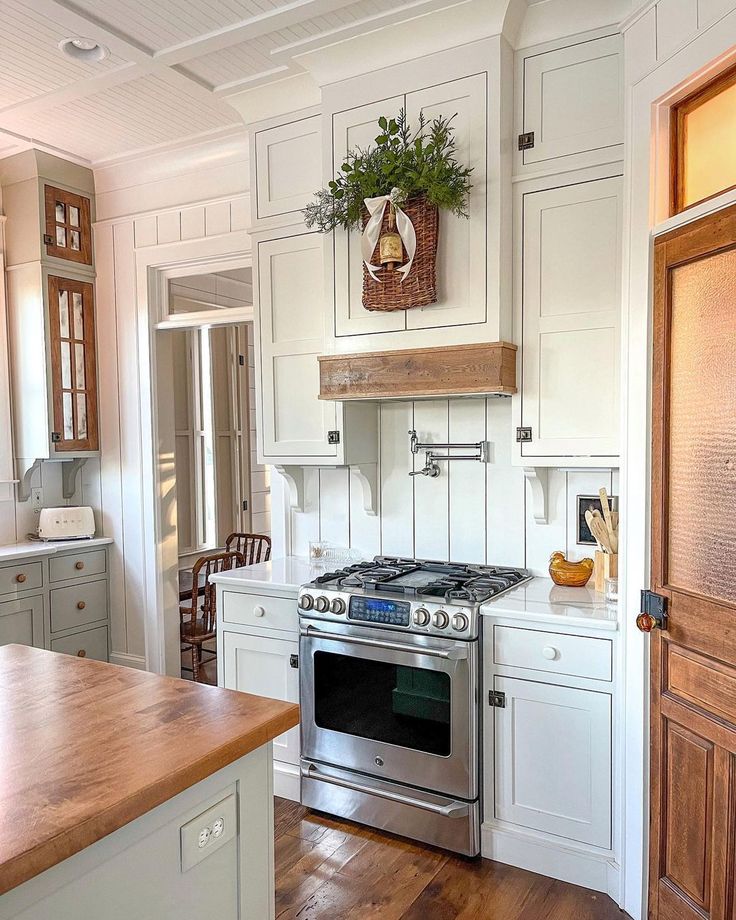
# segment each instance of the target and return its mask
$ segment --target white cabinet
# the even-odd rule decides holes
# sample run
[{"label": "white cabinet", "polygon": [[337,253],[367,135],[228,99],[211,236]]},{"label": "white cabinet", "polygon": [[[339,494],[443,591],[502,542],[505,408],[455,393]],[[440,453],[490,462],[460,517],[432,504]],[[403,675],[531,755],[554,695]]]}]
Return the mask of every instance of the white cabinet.
[{"label": "white cabinet", "polygon": [[522,165],[541,165],[558,158],[598,151],[597,161],[604,157],[611,159],[614,147],[623,143],[623,51],[621,35],[610,35],[564,47],[531,49],[520,53],[517,71],[517,87],[521,93],[519,134],[533,134],[528,146],[518,154]]},{"label": "white cabinet", "polygon": [[[338,228],[334,234],[334,283],[335,287],[334,306],[335,337],[404,330],[406,322],[404,311],[382,312],[365,310],[362,303],[363,275],[363,264],[361,252],[361,234],[359,230],[347,231]],[[389,118],[395,117],[406,103],[403,95],[339,112],[333,116],[332,125],[334,152],[330,178],[339,170],[348,152],[358,147],[365,149],[373,145],[375,137],[381,132],[376,122],[382,116]]]},{"label": "white cabinet", "polygon": [[[222,650],[224,654],[225,686],[239,691],[294,703],[299,702],[298,640],[230,632],[225,632],[222,638]],[[274,761],[297,766],[299,762],[299,727],[294,727],[273,740]]]},{"label": "white cabinet", "polygon": [[258,295],[256,346],[257,377],[260,381],[258,439],[259,462],[277,465],[342,465],[375,464],[377,460],[377,413],[373,403],[345,404],[319,399],[319,356],[324,348],[324,295],[323,236],[297,228],[288,228],[257,242],[256,281]]},{"label": "white cabinet", "polygon": [[254,127],[251,133],[251,162],[255,164],[255,195],[252,203],[254,223],[271,218],[292,218],[304,208],[321,184],[321,121],[318,113],[293,120],[283,124],[265,124]]},{"label": "white cabinet", "polygon": [[618,176],[522,193],[520,292],[517,291],[517,327],[522,334],[521,352],[520,439],[517,459],[526,465],[617,465],[619,416],[619,354],[621,283],[622,179]]},{"label": "white cabinet", "polygon": [[492,689],[505,694],[505,707],[494,709],[495,765],[495,818],[600,848],[610,848],[611,841],[611,696],[607,693],[524,680],[495,676]]}]

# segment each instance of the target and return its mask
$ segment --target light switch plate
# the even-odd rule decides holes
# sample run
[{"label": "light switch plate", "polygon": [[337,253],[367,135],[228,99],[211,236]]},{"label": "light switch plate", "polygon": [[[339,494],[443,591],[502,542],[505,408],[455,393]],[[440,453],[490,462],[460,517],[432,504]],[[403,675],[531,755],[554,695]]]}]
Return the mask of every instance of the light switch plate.
[{"label": "light switch plate", "polygon": [[216,804],[180,828],[181,846],[181,871],[186,872],[234,838],[237,832],[236,794],[232,793]]}]

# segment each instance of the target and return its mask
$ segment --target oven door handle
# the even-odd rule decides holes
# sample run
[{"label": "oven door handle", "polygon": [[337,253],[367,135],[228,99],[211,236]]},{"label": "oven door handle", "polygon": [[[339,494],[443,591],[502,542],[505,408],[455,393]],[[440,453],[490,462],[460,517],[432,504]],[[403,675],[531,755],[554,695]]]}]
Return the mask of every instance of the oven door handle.
[{"label": "oven door handle", "polygon": [[319,630],[309,625],[300,627],[301,637],[319,638],[362,646],[408,653],[409,654],[439,658],[445,660],[463,660],[469,657],[468,649],[464,645],[459,645],[446,649],[436,649],[419,645],[415,646],[383,640],[373,639],[366,637],[358,637],[332,633]]},{"label": "oven door handle", "polygon": [[321,772],[315,764],[310,763],[308,767],[301,766],[301,775],[305,778],[319,781],[345,788],[349,790],[374,796],[434,813],[443,817],[458,818],[467,816],[469,812],[469,807],[467,803],[456,802],[446,805],[440,805],[388,790],[359,783],[338,777],[328,773]]}]

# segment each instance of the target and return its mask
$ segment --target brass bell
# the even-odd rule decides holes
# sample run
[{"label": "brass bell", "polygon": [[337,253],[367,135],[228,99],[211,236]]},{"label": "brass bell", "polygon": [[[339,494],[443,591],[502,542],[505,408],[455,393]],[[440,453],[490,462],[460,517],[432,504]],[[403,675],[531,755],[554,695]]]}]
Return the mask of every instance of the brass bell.
[{"label": "brass bell", "polygon": [[379,239],[379,260],[381,265],[385,265],[390,270],[395,270],[403,261],[403,246],[401,238],[399,234],[396,230],[395,211],[393,203],[391,202],[388,221],[388,231],[382,233]]}]

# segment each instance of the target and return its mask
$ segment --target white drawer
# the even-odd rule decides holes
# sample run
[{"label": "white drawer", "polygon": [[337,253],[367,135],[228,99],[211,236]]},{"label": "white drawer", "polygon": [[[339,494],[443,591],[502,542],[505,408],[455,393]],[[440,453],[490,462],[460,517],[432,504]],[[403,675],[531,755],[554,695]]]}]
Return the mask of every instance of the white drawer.
[{"label": "white drawer", "polygon": [[298,612],[296,596],[289,598],[250,594],[224,590],[222,598],[222,617],[224,622],[245,625],[262,629],[294,633],[298,633]]},{"label": "white drawer", "polygon": [[612,681],[612,644],[610,640],[495,625],[493,659],[495,664],[606,681]]}]

